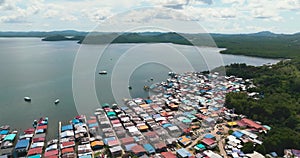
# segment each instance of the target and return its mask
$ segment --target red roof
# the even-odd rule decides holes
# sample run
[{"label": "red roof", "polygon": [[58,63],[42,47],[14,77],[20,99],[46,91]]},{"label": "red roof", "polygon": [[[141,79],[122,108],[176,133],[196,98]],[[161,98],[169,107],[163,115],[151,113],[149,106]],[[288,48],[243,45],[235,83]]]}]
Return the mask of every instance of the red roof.
[{"label": "red roof", "polygon": [[32,155],[41,154],[43,152],[42,147],[38,147],[40,148],[34,148],[29,150],[27,155],[29,156]]},{"label": "red roof", "polygon": [[109,141],[108,142],[108,146],[112,146],[119,145],[119,142],[116,140],[111,140]]},{"label": "red roof", "polygon": [[148,137],[156,137],[157,136],[156,132],[152,131],[145,133],[144,135]]},{"label": "red roof", "polygon": [[92,124],[97,122],[98,121],[94,119],[92,120],[88,120],[88,124]]},{"label": "red roof", "polygon": [[257,129],[263,128],[263,126],[259,124],[258,124],[255,122],[249,119],[245,118],[244,117],[241,121],[248,125],[249,126],[254,128]]},{"label": "red roof", "polygon": [[156,149],[161,149],[166,148],[166,144],[163,142],[158,143],[154,144],[154,145]]},{"label": "red roof", "polygon": [[45,138],[43,137],[39,137],[41,138],[34,138],[33,140],[34,144],[36,142],[44,142],[45,140]]},{"label": "red roof", "polygon": [[134,143],[134,138],[132,137],[128,137],[120,139],[121,143],[124,145]]},{"label": "red roof", "polygon": [[171,152],[162,152],[161,155],[165,158],[176,158],[175,154],[174,154]]},{"label": "red roof", "polygon": [[134,154],[143,153],[141,152],[146,152],[144,148],[140,145],[136,145],[132,147],[131,150]]},{"label": "red roof", "polygon": [[37,126],[37,130],[42,129],[47,129],[47,125],[43,125],[41,126]]},{"label": "red roof", "polygon": [[62,149],[62,154],[69,153],[73,153],[74,152],[74,148],[72,147],[68,148]]},{"label": "red roof", "polygon": [[121,122],[118,120],[112,120],[111,123],[113,124],[117,124]]},{"label": "red roof", "polygon": [[210,138],[206,138],[202,140],[202,144],[203,142],[204,144],[209,146],[215,143],[215,140],[214,140]]},{"label": "red roof", "polygon": [[53,150],[45,152],[44,156],[47,157],[55,155],[58,155],[58,150]]},{"label": "red roof", "polygon": [[247,125],[247,124],[242,121],[236,121],[238,126],[243,127]]},{"label": "red roof", "polygon": [[62,145],[63,147],[70,146],[74,146],[75,144],[75,142],[73,141],[69,141],[71,142],[63,142]]},{"label": "red roof", "polygon": [[25,134],[30,134],[34,133],[35,129],[33,128],[29,128],[25,130],[24,131]]},{"label": "red roof", "polygon": [[45,158],[59,158],[58,155],[53,155],[51,156],[45,156]]}]

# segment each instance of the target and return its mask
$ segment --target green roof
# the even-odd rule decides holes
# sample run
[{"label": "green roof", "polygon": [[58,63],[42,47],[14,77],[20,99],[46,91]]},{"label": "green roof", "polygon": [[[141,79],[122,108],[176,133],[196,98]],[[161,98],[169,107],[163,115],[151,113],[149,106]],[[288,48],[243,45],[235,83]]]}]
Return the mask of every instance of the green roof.
[{"label": "green roof", "polygon": [[111,106],[107,103],[103,103],[102,106],[103,107],[109,107]]},{"label": "green roof", "polygon": [[181,121],[184,123],[189,123],[193,122],[189,119],[185,119]]},{"label": "green roof", "polygon": [[16,135],[17,134],[11,134],[7,135],[4,139],[4,141],[13,141]]},{"label": "green roof", "polygon": [[199,144],[195,146],[199,149],[205,149],[205,146],[203,144]]},{"label": "green roof", "polygon": [[116,113],[112,111],[108,111],[110,112],[107,112],[107,116],[116,116]]}]

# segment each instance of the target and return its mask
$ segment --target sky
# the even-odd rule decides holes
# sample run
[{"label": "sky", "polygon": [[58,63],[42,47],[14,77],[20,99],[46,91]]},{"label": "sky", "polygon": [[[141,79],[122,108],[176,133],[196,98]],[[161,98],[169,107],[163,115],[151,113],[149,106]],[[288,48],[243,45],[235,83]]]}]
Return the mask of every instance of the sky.
[{"label": "sky", "polygon": [[269,31],[277,33],[288,33],[288,34],[300,32],[300,0],[0,0],[0,31],[41,31],[64,30],[93,31],[145,31],[172,31],[194,33],[200,32],[221,33],[250,33],[262,31]]}]

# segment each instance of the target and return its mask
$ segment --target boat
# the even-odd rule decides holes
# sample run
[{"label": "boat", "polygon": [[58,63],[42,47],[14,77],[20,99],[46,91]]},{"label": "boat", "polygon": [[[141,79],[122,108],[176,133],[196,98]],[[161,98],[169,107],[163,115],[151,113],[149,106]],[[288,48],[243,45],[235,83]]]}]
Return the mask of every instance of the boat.
[{"label": "boat", "polygon": [[57,104],[60,102],[59,98],[58,100],[57,98],[54,103]]},{"label": "boat", "polygon": [[29,97],[24,97],[24,99],[26,102],[30,102],[31,100],[31,98]]},{"label": "boat", "polygon": [[99,74],[107,74],[107,71],[99,71]]}]

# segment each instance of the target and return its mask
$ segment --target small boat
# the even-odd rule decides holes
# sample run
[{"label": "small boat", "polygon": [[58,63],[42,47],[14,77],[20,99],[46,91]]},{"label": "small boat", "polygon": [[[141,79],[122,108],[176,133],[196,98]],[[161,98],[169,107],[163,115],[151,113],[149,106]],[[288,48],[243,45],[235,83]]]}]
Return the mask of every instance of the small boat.
[{"label": "small boat", "polygon": [[59,98],[58,100],[57,98],[54,103],[57,104],[60,102]]},{"label": "small boat", "polygon": [[129,90],[131,90],[133,88],[130,86],[128,86]]},{"label": "small boat", "polygon": [[24,100],[28,102],[32,101],[31,100],[31,98],[29,97],[24,97]]},{"label": "small boat", "polygon": [[150,90],[149,89],[149,86],[146,86],[145,84],[144,89],[146,91]]},{"label": "small boat", "polygon": [[107,71],[99,71],[99,74],[107,74]]}]

